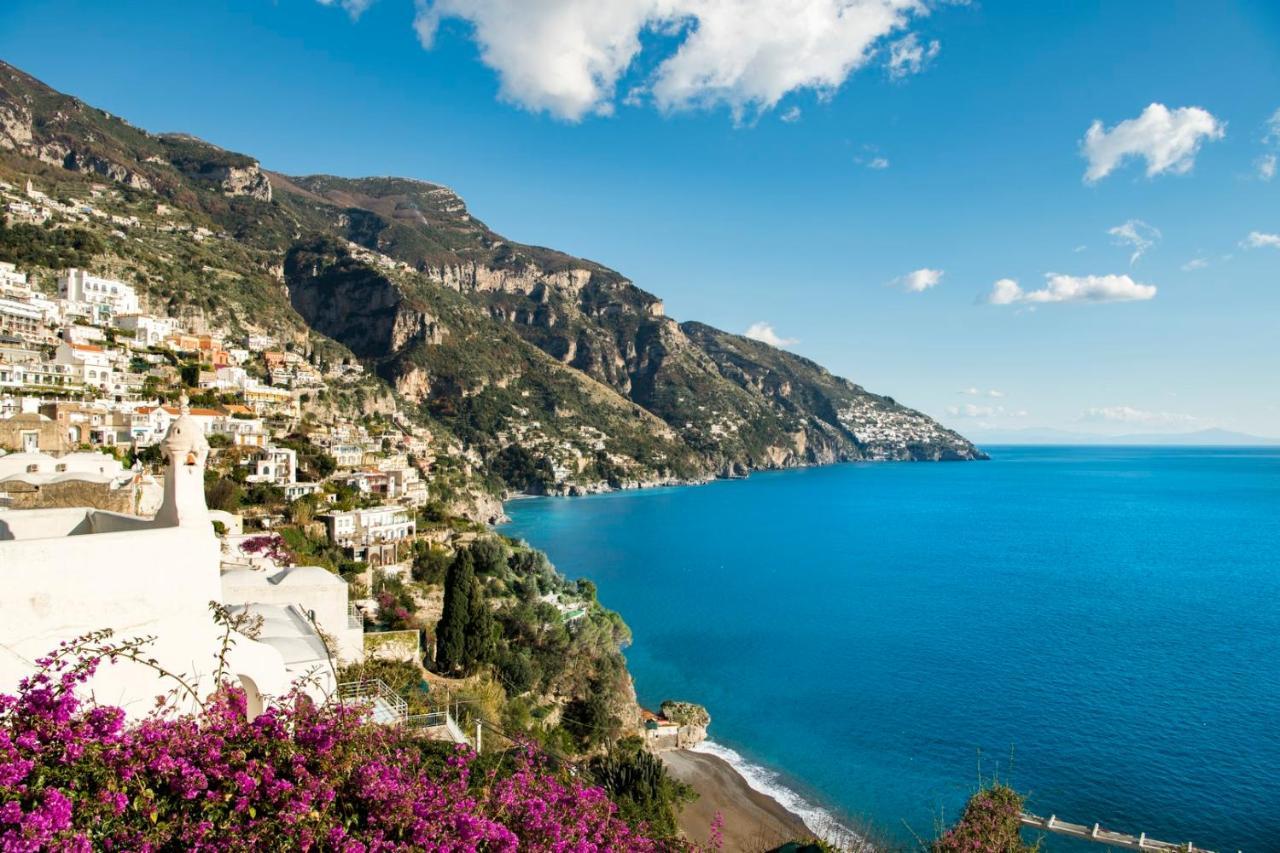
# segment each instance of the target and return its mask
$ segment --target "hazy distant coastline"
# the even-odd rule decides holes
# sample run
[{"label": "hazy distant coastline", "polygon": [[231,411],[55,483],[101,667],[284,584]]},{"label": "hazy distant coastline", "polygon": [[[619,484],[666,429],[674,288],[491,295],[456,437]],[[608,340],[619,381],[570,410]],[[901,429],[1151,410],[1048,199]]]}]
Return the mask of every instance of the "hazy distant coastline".
[{"label": "hazy distant coastline", "polygon": [[972,441],[981,446],[1008,444],[1016,445],[1149,446],[1259,447],[1264,446],[1280,446],[1280,438],[1260,436],[1220,429],[1206,429],[1197,431],[1176,433],[1138,433],[1119,435],[1110,435],[1035,427],[1029,428],[997,430],[971,430],[966,433]]}]

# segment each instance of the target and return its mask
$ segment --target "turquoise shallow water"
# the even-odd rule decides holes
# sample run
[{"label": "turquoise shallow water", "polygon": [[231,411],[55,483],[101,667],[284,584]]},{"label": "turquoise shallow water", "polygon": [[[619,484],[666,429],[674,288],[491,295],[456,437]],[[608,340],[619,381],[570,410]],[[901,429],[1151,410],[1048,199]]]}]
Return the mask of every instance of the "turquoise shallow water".
[{"label": "turquoise shallow water", "polygon": [[904,839],[931,834],[937,816],[954,817],[981,771],[1010,777],[1038,812],[1225,850],[1280,850],[1280,449],[995,448],[986,463],[847,465],[753,476],[745,481],[572,499],[532,499],[509,503],[507,532],[546,550],[563,572],[596,579],[603,602],[621,611],[635,634],[627,655],[642,702],[655,705],[668,696],[704,702],[713,713],[712,739],[779,773],[783,783],[838,812],[869,818]]}]

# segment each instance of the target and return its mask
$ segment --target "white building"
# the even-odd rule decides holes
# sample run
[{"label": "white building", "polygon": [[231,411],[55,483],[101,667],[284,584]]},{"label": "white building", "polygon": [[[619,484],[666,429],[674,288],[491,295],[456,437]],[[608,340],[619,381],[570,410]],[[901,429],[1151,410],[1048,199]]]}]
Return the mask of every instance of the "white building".
[{"label": "white building", "polygon": [[[162,405],[160,406],[141,406],[134,410],[131,429],[134,442],[139,446],[149,446],[168,431],[172,423],[183,413],[180,407]],[[216,410],[204,408],[187,408],[186,415],[201,431],[206,436],[215,433],[215,424],[224,419],[224,415]]]},{"label": "white building", "polygon": [[[312,566],[298,566],[258,569],[226,564],[222,576],[223,602],[244,606],[251,614],[264,616],[264,626],[258,637],[269,641],[278,638],[272,645],[281,646],[298,642],[278,629],[282,624],[280,611],[299,605],[303,615],[309,620],[313,619],[320,629],[335,640],[334,656],[344,661],[361,660],[363,656],[363,622],[349,599],[348,584],[339,577],[323,568]],[[299,650],[298,659],[303,660],[314,652],[309,643]]]},{"label": "white building", "polygon": [[141,307],[134,287],[119,281],[91,275],[83,270],[71,268],[63,273],[58,280],[59,296],[69,301],[109,307],[113,314],[138,314]]},{"label": "white building", "polygon": [[397,543],[413,537],[416,529],[415,517],[404,506],[384,505],[371,508],[329,513],[317,516],[325,525],[330,541],[334,544],[351,550],[355,559],[364,560],[377,567],[396,562]]},{"label": "white building", "polygon": [[15,264],[7,262],[0,262],[0,286],[7,286],[23,288],[28,288],[27,274],[17,271]]},{"label": "white building", "polygon": [[176,333],[178,329],[175,321],[171,318],[166,317],[162,318],[144,314],[132,313],[130,314],[118,314],[114,318],[115,325],[122,330],[132,333],[136,341],[145,346],[159,346],[170,336]]},{"label": "white building", "polygon": [[[33,671],[35,661],[64,642],[98,629],[114,629],[116,641],[141,636],[155,636],[146,653],[169,671],[183,673],[201,696],[211,691],[224,629],[211,617],[210,602],[227,602],[220,576],[220,550],[204,499],[204,471],[209,447],[200,428],[185,412],[172,423],[161,447],[167,464],[163,504],[153,519],[82,508],[0,511],[0,569],[6,593],[0,597],[0,690],[11,693],[19,680]],[[270,627],[255,639],[239,634],[227,652],[228,673],[246,691],[250,715],[258,714],[266,698],[284,696],[294,681],[307,674],[319,675],[321,684],[309,690],[319,698],[334,688],[334,674],[320,636],[303,610],[295,605],[267,603],[252,605]],[[124,660],[102,667],[86,686],[100,702],[122,706],[130,716],[140,717],[153,710],[155,697],[174,687],[145,665]]]},{"label": "white building", "polygon": [[121,385],[114,369],[115,353],[99,345],[72,343],[63,339],[56,349],[53,364],[65,367],[76,382],[111,393],[124,393],[125,389]]},{"label": "white building", "polygon": [[266,447],[258,458],[253,461],[254,472],[246,477],[246,482],[269,483],[283,487],[296,482],[297,460],[297,452],[290,448]]},{"label": "white building", "polygon": [[262,418],[253,415],[252,411],[247,407],[237,405],[224,407],[228,410],[211,424],[211,435],[222,434],[229,436],[235,446],[266,448],[268,441]]},{"label": "white building", "polygon": [[363,446],[351,444],[341,444],[330,447],[329,452],[339,468],[353,468],[363,464],[365,453]]},{"label": "white building", "polygon": [[49,336],[44,324],[44,315],[40,308],[33,306],[29,302],[6,298],[0,298],[0,334],[8,335],[30,342],[42,342]]}]

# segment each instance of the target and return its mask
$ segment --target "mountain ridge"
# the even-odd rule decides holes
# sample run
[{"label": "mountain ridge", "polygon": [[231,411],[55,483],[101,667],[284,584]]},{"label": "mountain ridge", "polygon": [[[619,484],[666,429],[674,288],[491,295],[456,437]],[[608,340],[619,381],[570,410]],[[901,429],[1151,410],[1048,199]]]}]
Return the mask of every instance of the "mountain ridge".
[{"label": "mountain ridge", "polygon": [[[140,222],[127,233],[100,228],[96,220],[52,223],[89,231],[105,241],[96,264],[136,282],[152,306],[177,314],[196,312],[229,331],[272,328],[309,350],[337,346],[366,362],[397,394],[406,412],[445,431],[488,472],[490,488],[500,491],[559,492],[741,475],[753,470],[863,459],[968,460],[986,456],[964,437],[888,397],[873,394],[799,356],[693,321],[667,318],[662,300],[604,264],[506,238],[472,215],[459,193],[429,181],[396,177],[293,176],[263,169],[257,160],[181,133],[151,134],[0,62],[0,165],[7,177],[34,179],[70,195],[96,180],[111,181],[110,207]],[[193,232],[208,234],[196,244],[181,237]]]}]

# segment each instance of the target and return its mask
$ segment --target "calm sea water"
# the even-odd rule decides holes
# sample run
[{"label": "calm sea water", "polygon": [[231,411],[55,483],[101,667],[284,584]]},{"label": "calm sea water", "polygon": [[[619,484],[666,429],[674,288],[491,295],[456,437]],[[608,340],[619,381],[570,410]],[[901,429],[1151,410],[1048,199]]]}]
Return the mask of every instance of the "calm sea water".
[{"label": "calm sea water", "polygon": [[1280,449],[995,448],[986,463],[847,465],[753,476],[745,481],[572,499],[532,499],[507,505],[513,521],[503,530],[546,550],[563,572],[596,580],[604,603],[622,612],[635,634],[627,655],[642,702],[654,706],[667,697],[702,701],[713,713],[712,739],[780,775],[772,780],[840,814],[869,818],[903,840],[932,834],[938,816],[954,818],[979,777],[997,771],[1025,793],[1036,812],[1223,850],[1280,850]]}]

